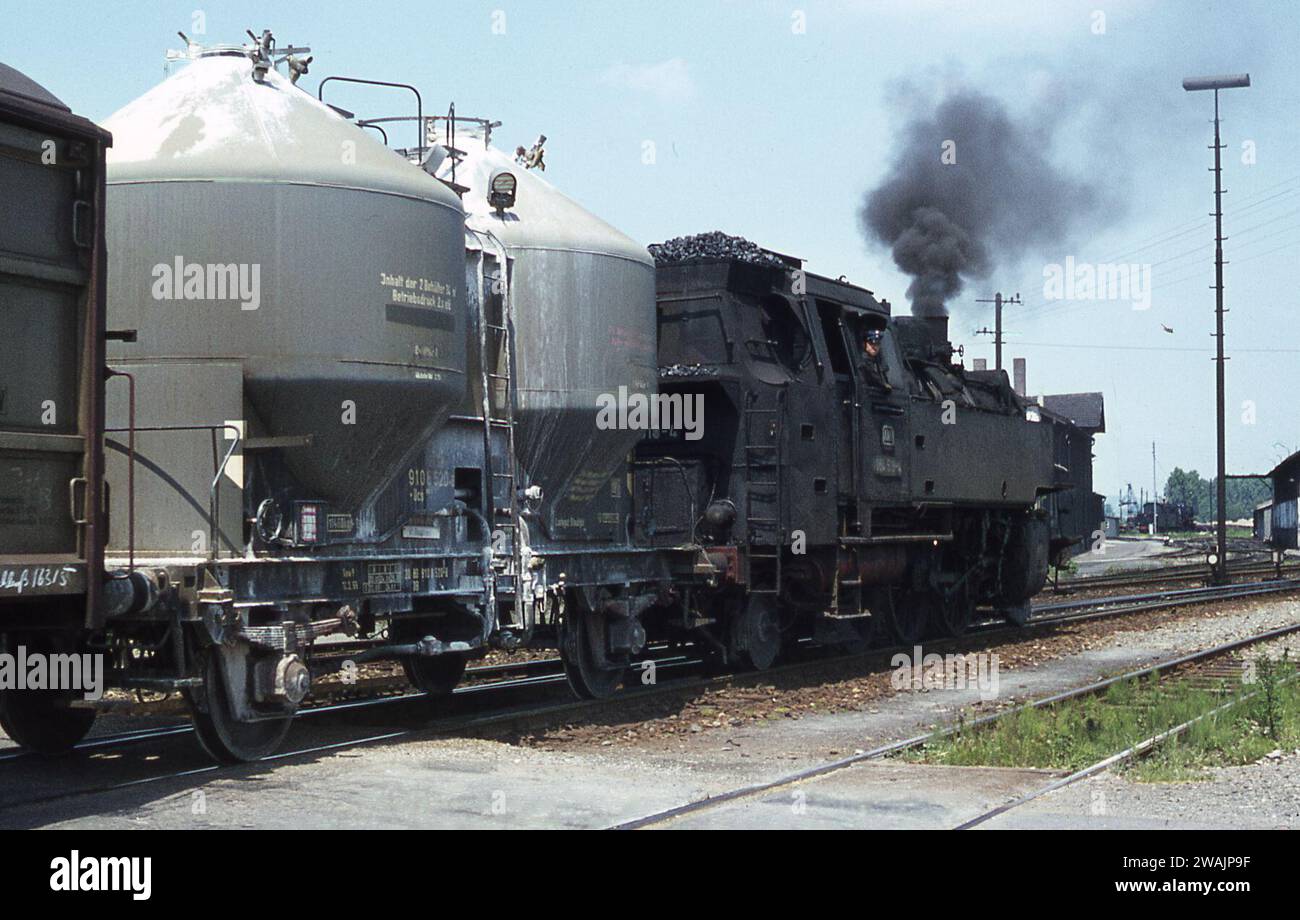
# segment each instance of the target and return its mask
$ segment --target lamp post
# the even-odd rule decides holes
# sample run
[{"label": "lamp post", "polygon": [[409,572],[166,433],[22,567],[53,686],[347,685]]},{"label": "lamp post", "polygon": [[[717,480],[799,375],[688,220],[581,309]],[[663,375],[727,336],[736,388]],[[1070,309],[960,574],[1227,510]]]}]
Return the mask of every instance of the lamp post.
[{"label": "lamp post", "polygon": [[1220,125],[1219,92],[1224,89],[1250,87],[1250,78],[1248,74],[1185,78],[1182,83],[1184,90],[1189,92],[1210,90],[1214,91],[1214,151],[1215,195],[1216,282],[1214,286],[1216,294],[1216,394],[1217,450],[1217,509],[1216,551],[1214,558],[1215,581],[1221,584],[1227,581],[1226,558],[1226,463],[1225,436],[1225,381],[1223,279],[1222,188],[1221,179],[1222,175]]}]

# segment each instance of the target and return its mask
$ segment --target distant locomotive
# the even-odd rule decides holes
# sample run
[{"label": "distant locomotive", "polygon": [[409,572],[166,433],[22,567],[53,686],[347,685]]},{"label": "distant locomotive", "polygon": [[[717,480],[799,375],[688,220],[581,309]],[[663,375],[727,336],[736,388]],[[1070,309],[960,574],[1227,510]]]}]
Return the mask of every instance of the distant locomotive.
[{"label": "distant locomotive", "polygon": [[[896,317],[867,290],[804,272],[799,261],[749,246],[744,257],[702,255],[689,247],[657,265],[646,250],[581,208],[491,143],[492,121],[445,116],[362,120],[313,98],[276,70],[292,56],[266,34],[252,45],[190,50],[186,68],[113,116],[106,205],[83,210],[76,271],[59,275],[71,296],[93,306],[106,213],[112,374],[106,423],[95,414],[104,320],[85,311],[82,426],[62,449],[69,479],[32,479],[44,508],[64,508],[72,487],[81,594],[50,607],[9,601],[0,610],[3,637],[105,654],[113,686],[184,692],[202,745],[220,761],[250,760],[274,751],[315,680],[351,661],[400,660],[413,685],[434,695],[451,691],[470,660],[492,648],[558,647],[573,690],[588,698],[611,694],[651,640],[688,641],[730,663],[763,669],[797,636],[861,647],[884,633],[910,643],[931,632],[959,634],[981,606],[1021,622],[1057,548],[1043,504],[1056,489],[1050,432],[998,372],[971,372],[954,363],[945,320]],[[68,747],[90,727],[89,710],[0,690],[7,733],[44,751]],[[30,533],[29,515],[0,522],[9,553],[47,547]],[[98,438],[107,445],[111,519],[105,563]],[[95,159],[108,137],[95,133],[76,190],[95,201]],[[414,126],[416,146],[395,152],[376,138]],[[351,638],[347,658],[315,643],[328,635]],[[6,458],[35,435],[4,433]]]},{"label": "distant locomotive", "polygon": [[1158,533],[1195,530],[1195,508],[1187,503],[1146,502],[1129,520],[1129,525],[1143,532],[1148,532],[1154,523]]}]

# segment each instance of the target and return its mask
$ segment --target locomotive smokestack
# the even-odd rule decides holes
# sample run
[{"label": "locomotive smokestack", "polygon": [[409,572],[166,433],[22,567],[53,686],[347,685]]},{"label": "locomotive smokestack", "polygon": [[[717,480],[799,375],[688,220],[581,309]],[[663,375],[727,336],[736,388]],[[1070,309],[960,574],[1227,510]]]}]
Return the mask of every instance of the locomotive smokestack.
[{"label": "locomotive smokestack", "polygon": [[1030,248],[1061,244],[1075,223],[1095,213],[1098,202],[1093,190],[1060,173],[1046,158],[1062,107],[1048,107],[1021,121],[1014,120],[1001,103],[976,91],[958,90],[930,110],[916,113],[900,134],[901,140],[888,175],[867,197],[860,212],[860,225],[869,240],[890,246],[895,264],[913,279],[907,293],[915,316],[946,315],[945,303],[960,293],[967,280],[985,277],[996,262],[1014,262]]},{"label": "locomotive smokestack", "polygon": [[1013,361],[1013,387],[1016,394],[1023,398],[1027,395],[1026,359],[1022,358],[1015,358]]},{"label": "locomotive smokestack", "polygon": [[949,342],[948,336],[949,324],[947,315],[932,315],[924,317],[932,340],[936,347],[941,349],[947,346]]}]

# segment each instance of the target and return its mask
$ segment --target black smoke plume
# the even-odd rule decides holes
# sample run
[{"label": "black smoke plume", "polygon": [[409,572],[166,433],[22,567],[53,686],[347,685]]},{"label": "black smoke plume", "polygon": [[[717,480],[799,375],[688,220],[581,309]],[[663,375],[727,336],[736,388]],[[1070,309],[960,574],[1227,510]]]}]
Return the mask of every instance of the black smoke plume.
[{"label": "black smoke plume", "polygon": [[891,169],[881,184],[867,195],[859,219],[868,237],[890,246],[895,264],[914,279],[907,292],[915,315],[945,315],[945,304],[960,292],[967,280],[985,278],[996,264],[1012,264],[1029,250],[1063,243],[1071,230],[1096,210],[1098,201],[1093,189],[1060,172],[1047,158],[1058,121],[1053,114],[1015,120],[999,101],[972,90],[954,92],[929,111],[916,116],[903,128]]}]

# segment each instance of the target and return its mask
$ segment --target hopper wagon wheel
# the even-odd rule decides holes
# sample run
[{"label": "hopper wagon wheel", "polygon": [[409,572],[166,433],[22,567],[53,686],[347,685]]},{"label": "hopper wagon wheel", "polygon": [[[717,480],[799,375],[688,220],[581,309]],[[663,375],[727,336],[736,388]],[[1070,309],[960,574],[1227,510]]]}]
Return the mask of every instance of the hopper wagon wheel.
[{"label": "hopper wagon wheel", "polygon": [[773,596],[752,594],[737,601],[731,612],[729,650],[736,661],[744,668],[759,671],[766,670],[774,664],[782,648],[782,632],[776,601]]},{"label": "hopper wagon wheel", "polygon": [[610,667],[606,665],[603,650],[605,635],[603,615],[579,609],[577,605],[571,602],[566,605],[566,613],[561,630],[560,649],[565,674],[572,691],[581,699],[604,699],[612,696],[623,682],[626,669],[624,665]]},{"label": "hopper wagon wheel", "polygon": [[440,697],[450,695],[461,680],[466,670],[467,660],[465,655],[451,653],[430,657],[425,656],[409,657],[403,660],[402,664],[409,682],[417,689],[431,696]]},{"label": "hopper wagon wheel", "polygon": [[[95,721],[96,713],[93,708],[74,708],[71,704],[81,695],[75,690],[26,690],[8,689],[0,691],[0,727],[9,738],[23,747],[44,755],[65,754],[84,738]],[[21,646],[31,653],[51,654],[57,651],[55,642],[46,637],[32,636],[7,636],[0,643],[0,650],[10,653]]]},{"label": "hopper wagon wheel", "polygon": [[933,608],[936,614],[935,623],[936,631],[943,637],[957,638],[965,634],[974,618],[975,606],[969,592],[962,586],[937,598]]},{"label": "hopper wagon wheel", "polygon": [[893,637],[899,644],[912,645],[920,641],[924,636],[937,606],[937,595],[923,591],[906,591],[894,601],[890,623]]},{"label": "hopper wagon wheel", "polygon": [[226,682],[221,655],[214,649],[203,654],[200,659],[201,672],[204,682],[201,687],[186,691],[196,735],[203,749],[214,759],[223,764],[234,764],[259,760],[278,749],[289,729],[293,718],[292,714],[274,716],[253,721],[243,721],[237,717]]}]

